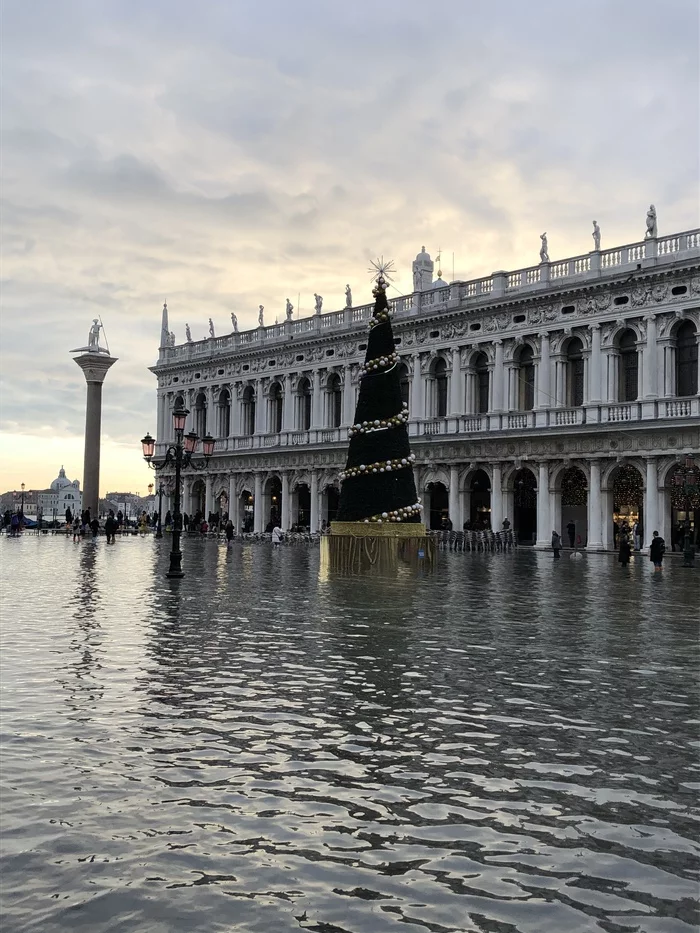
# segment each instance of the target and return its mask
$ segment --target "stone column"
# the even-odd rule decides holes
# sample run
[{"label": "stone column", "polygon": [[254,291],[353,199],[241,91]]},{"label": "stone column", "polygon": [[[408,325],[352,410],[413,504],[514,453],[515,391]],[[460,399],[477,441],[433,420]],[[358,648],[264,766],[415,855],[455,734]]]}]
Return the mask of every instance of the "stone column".
[{"label": "stone column", "polygon": [[312,405],[311,428],[318,429],[322,427],[322,416],[321,405],[322,401],[321,390],[321,371],[318,369],[313,371],[313,390]]},{"label": "stone column", "polygon": [[413,372],[411,386],[411,391],[410,412],[412,420],[422,420],[424,416],[422,379],[420,361],[420,352],[414,352],[412,356],[413,362]]},{"label": "stone column", "polygon": [[472,367],[470,365],[465,372],[466,382],[466,395],[465,414],[470,415],[476,413],[477,406],[475,401],[476,387],[475,385],[476,375]]},{"label": "stone column", "polygon": [[459,347],[452,348],[452,370],[450,388],[450,415],[455,417],[462,414],[463,404],[463,378],[461,370],[461,356]]},{"label": "stone column", "polygon": [[599,324],[592,324],[590,328],[591,332],[591,348],[590,365],[589,396],[590,402],[595,404],[602,402],[601,349],[601,332]]},{"label": "stone column", "polygon": [[287,471],[281,473],[281,494],[282,500],[280,512],[280,517],[281,527],[283,531],[287,531],[291,526],[291,502],[289,476]]},{"label": "stone column", "polygon": [[500,531],[504,519],[503,512],[502,481],[502,467],[500,463],[493,463],[492,468],[491,495],[491,529],[495,532]]},{"label": "stone column", "polygon": [[254,533],[262,533],[264,526],[263,484],[263,478],[261,473],[255,473],[254,478]]},{"label": "stone column", "polygon": [[657,381],[657,332],[656,317],[653,313],[646,316],[647,330],[646,342],[643,353],[643,398],[648,399],[652,399],[656,398],[658,394]]},{"label": "stone column", "polygon": [[235,490],[236,486],[236,477],[234,473],[229,473],[228,494],[228,508],[229,518],[234,522],[234,526],[236,526],[237,520],[237,507]]},{"label": "stone column", "polygon": [[157,413],[156,438],[157,442],[165,442],[166,439],[164,434],[165,422],[165,413],[166,395],[159,390],[157,397]]},{"label": "stone column", "polygon": [[657,530],[658,518],[658,475],[656,458],[650,457],[646,461],[646,478],[644,498],[643,532],[644,536],[643,546],[647,548],[652,538],[654,530]]},{"label": "stone column", "polygon": [[551,547],[551,537],[549,499],[549,470],[548,463],[544,461],[539,463],[538,473],[537,496],[537,536],[536,547],[543,548],[547,548]]},{"label": "stone column", "polygon": [[509,362],[505,367],[504,379],[505,393],[505,401],[504,408],[509,411],[517,411],[519,407],[518,402],[518,365],[514,362]]},{"label": "stone column", "polygon": [[288,372],[285,377],[282,427],[282,431],[289,432],[294,430],[294,400],[292,392],[292,376]]},{"label": "stone column", "polygon": [[319,529],[319,483],[317,471],[313,470],[311,472],[310,501],[310,530],[311,534],[317,533]]},{"label": "stone column", "polygon": [[93,518],[98,516],[101,432],[102,385],[109,369],[118,359],[104,354],[86,353],[74,359],[83,372],[87,385],[82,504],[83,509],[89,509]]},{"label": "stone column", "polygon": [[213,492],[213,487],[214,477],[208,473],[205,478],[205,518],[208,522],[210,513],[214,511]]},{"label": "stone column", "polygon": [[453,524],[453,530],[461,530],[461,524],[459,516],[459,509],[458,470],[456,466],[450,466],[449,482],[448,505],[449,517]]},{"label": "stone column", "polygon": [[675,394],[675,387],[674,383],[675,371],[675,349],[669,341],[663,344],[663,358],[664,362],[663,377],[663,389],[665,398],[672,398]]},{"label": "stone column", "polygon": [[237,383],[232,386],[232,436],[239,436],[241,433],[241,403],[239,395],[240,384]]},{"label": "stone column", "polygon": [[495,358],[492,383],[493,383],[492,406],[493,411],[503,411],[503,391],[504,379],[503,356],[503,344],[502,340],[494,340],[495,354]]},{"label": "stone column", "polygon": [[591,460],[589,464],[590,468],[590,481],[588,493],[588,501],[587,518],[588,530],[587,551],[603,550],[602,524],[601,477],[599,460]]},{"label": "stone column", "polygon": [[352,425],[354,420],[354,401],[352,383],[352,373],[350,365],[346,364],[343,371],[343,402],[342,407],[343,413],[342,418],[341,427],[348,427]]},{"label": "stone column", "polygon": [[541,410],[551,407],[550,348],[550,340],[548,331],[540,334],[540,363],[538,368],[537,395],[536,407]]},{"label": "stone column", "polygon": [[266,430],[266,408],[263,387],[263,380],[257,379],[255,385],[255,421],[254,432],[257,434],[264,434]]}]

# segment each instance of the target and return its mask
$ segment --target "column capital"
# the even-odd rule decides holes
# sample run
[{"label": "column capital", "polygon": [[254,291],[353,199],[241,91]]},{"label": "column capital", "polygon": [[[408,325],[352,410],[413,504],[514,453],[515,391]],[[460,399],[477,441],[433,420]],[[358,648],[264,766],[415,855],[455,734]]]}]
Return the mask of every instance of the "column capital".
[{"label": "column capital", "polygon": [[589,326],[590,330],[593,331],[600,331],[601,327],[602,326],[598,323],[593,322]]}]

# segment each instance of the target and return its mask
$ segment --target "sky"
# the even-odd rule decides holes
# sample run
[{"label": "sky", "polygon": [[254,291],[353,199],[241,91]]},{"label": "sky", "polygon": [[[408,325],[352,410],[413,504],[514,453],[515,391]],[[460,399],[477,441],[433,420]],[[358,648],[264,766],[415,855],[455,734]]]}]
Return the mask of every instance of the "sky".
[{"label": "sky", "polygon": [[466,279],[538,263],[541,232],[547,230],[551,260],[589,252],[593,218],[600,224],[603,248],[642,240],[647,207],[655,203],[661,236],[699,226],[699,7],[696,0],[447,0],[433,5],[415,0],[200,0],[2,0],[1,9],[0,416],[0,489],[47,487],[63,463],[69,478],[82,478],[85,382],[68,351],[86,343],[92,317],[101,316],[110,350],[118,359],[104,383],[101,493],[114,489],[145,493],[152,476],[142,462],[139,439],[156,425],[156,378],[147,370],[157,359],[162,304],[167,298],[171,328],[182,343],[186,321],[195,340],[206,337],[211,316],[218,335],[230,332],[231,310],[243,328],[256,326],[258,304],[264,304],[267,324],[283,318],[287,296],[303,315],[313,312],[313,292],[324,295],[324,312],[343,307],[346,282],[358,304],[371,300],[368,260],[379,255],[395,259],[398,293],[412,291],[411,262],[423,244],[433,256],[442,247],[444,279]]}]

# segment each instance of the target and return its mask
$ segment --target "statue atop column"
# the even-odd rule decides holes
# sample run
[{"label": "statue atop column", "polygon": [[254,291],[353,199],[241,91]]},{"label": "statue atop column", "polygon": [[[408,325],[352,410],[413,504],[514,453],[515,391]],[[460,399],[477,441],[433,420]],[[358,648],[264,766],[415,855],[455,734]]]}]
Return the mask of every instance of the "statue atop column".
[{"label": "statue atop column", "polygon": [[99,346],[100,331],[103,325],[101,324],[99,319],[93,319],[93,323],[90,329],[88,337],[88,342],[87,346],[76,348],[69,352],[78,353],[96,354],[109,356],[109,350]]},{"label": "statue atop column", "polygon": [[292,316],[294,307],[288,297],[286,300],[286,320],[288,321],[292,320]]},{"label": "statue atop column", "polygon": [[646,216],[646,229],[645,238],[657,238],[657,216],[655,206],[651,204]]},{"label": "statue atop column", "polygon": [[192,343],[192,339],[190,327],[188,323],[187,322],[185,326],[186,340],[188,343]]},{"label": "statue atop column", "polygon": [[346,308],[352,308],[352,294],[350,285],[346,283],[345,292],[346,304]]},{"label": "statue atop column", "polygon": [[540,263],[550,262],[548,251],[548,244],[547,235],[546,231],[539,236],[542,242],[540,252]]},{"label": "statue atop column", "polygon": [[93,319],[93,324],[90,330],[89,335],[88,345],[90,349],[96,352],[100,351],[99,342],[99,338],[101,326],[99,319]]},{"label": "statue atop column", "polygon": [[314,293],[315,305],[315,314],[321,314],[323,301],[323,297],[321,295]]},{"label": "statue atop column", "polygon": [[236,312],[231,312],[231,320],[233,328],[233,333],[238,333],[238,324],[237,317],[235,313]]},{"label": "statue atop column", "polygon": [[601,243],[601,233],[600,228],[596,220],[592,220],[593,228],[592,236],[594,240],[594,250],[599,252]]},{"label": "statue atop column", "polygon": [[258,324],[261,327],[265,326],[264,325],[264,307],[262,304],[259,305]]}]

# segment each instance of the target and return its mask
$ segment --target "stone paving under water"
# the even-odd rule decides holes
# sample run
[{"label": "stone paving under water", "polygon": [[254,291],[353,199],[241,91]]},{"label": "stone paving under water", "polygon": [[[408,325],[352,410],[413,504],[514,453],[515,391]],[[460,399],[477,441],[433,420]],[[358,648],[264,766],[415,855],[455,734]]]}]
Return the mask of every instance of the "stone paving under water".
[{"label": "stone paving under water", "polygon": [[623,570],[610,555],[592,555],[577,563],[526,550],[513,555],[440,554],[436,572],[385,579],[328,578],[319,573],[319,549],[236,546],[229,552],[214,542],[186,541],[185,581],[165,580],[168,540],[126,539],[113,545],[29,536],[2,540],[2,849],[3,929],[9,933],[227,931],[350,933],[417,931],[693,933],[698,921],[698,614],[700,573],[669,559],[661,575],[642,557]]}]

